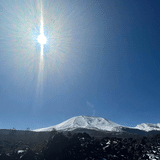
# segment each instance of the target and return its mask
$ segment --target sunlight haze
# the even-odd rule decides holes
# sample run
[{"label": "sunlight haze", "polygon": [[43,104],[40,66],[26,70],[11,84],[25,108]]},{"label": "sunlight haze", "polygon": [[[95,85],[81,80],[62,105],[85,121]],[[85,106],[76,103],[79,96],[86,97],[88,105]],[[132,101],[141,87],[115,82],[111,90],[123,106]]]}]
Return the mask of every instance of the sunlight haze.
[{"label": "sunlight haze", "polygon": [[0,105],[0,129],[10,129],[14,127],[16,129],[24,130],[28,127],[32,130],[56,125],[72,117],[83,115],[102,117],[121,125],[134,127],[138,124],[145,123],[151,123],[155,124],[160,123],[160,53],[160,17],[160,1],[142,0],[74,0],[1,0],[0,3]]}]

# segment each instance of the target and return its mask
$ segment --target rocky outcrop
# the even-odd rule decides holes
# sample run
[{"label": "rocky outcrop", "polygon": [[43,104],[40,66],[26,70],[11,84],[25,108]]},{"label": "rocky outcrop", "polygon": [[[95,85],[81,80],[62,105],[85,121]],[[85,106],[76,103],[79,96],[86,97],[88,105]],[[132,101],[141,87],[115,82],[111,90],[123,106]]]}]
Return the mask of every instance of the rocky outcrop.
[{"label": "rocky outcrop", "polygon": [[160,157],[160,135],[152,136],[153,137],[126,138],[106,137],[102,139],[98,139],[91,137],[86,133],[80,133],[68,136],[68,137],[61,133],[57,133],[55,136],[51,137],[48,141],[47,145],[45,145],[41,151],[37,152],[34,151],[28,148],[24,150],[16,151],[10,154],[5,153],[0,155],[0,159],[11,160],[67,160],[65,159],[73,160],[127,160],[157,159],[158,160]]}]

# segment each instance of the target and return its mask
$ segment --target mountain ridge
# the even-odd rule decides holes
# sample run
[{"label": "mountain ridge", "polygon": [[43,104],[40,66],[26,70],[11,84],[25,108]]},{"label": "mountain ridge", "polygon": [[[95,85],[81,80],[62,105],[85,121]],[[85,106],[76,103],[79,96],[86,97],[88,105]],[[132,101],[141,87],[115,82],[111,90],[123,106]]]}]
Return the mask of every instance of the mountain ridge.
[{"label": "mountain ridge", "polygon": [[129,127],[120,125],[107,119],[100,117],[94,117],[82,115],[80,116],[76,116],[69,119],[59,124],[53,126],[37,129],[36,129],[32,131],[38,132],[53,131],[51,130],[55,129],[58,131],[73,131],[78,129],[83,130],[87,129],[88,130],[102,131],[111,132],[123,133],[140,134],[147,134],[153,132],[160,132],[160,123],[156,124],[145,123],[139,124],[135,127]]},{"label": "mountain ridge", "polygon": [[142,124],[138,124],[135,128],[146,131],[148,132],[153,130],[160,131],[160,123],[155,124],[147,123],[140,123]]},{"label": "mountain ridge", "polygon": [[92,129],[99,130],[104,130],[111,131],[116,127],[120,126],[120,125],[108,120],[101,117],[94,117],[86,116],[82,115],[84,116],[79,116],[73,117],[61,123],[54,126],[46,127],[47,128],[42,128],[34,130],[32,131],[51,131],[54,127],[57,130],[64,130],[71,131],[78,128]]}]

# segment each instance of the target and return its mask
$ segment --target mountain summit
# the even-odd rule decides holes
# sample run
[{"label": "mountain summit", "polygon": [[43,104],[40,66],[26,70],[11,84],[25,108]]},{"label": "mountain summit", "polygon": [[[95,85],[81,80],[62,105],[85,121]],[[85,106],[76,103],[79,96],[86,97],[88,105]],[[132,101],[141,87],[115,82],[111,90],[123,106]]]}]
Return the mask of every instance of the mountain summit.
[{"label": "mountain summit", "polygon": [[83,132],[87,130],[99,132],[122,133],[136,134],[141,135],[146,135],[154,133],[159,133],[160,131],[160,123],[156,124],[152,124],[144,123],[140,124],[135,127],[130,127],[122,126],[106,119],[99,117],[80,116],[78,116],[69,119],[57,125],[45,128],[37,129],[32,131],[38,132],[49,131],[53,131],[51,130],[55,129],[58,131],[76,131]]},{"label": "mountain summit", "polygon": [[80,116],[76,116],[78,117],[74,117],[67,120],[57,125],[45,128],[44,128],[33,130],[38,132],[43,131],[50,131],[54,128],[59,131],[61,130],[66,131],[71,131],[78,128],[91,129],[96,130],[113,131],[114,131],[116,127],[120,127],[120,125],[106,119],[99,117]]}]

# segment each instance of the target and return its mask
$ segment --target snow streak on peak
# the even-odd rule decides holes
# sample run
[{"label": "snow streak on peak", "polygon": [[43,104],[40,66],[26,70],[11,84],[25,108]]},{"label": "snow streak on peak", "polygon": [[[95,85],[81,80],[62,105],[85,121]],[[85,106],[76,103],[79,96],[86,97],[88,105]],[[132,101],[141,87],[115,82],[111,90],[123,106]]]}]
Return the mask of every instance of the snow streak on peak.
[{"label": "snow streak on peak", "polygon": [[78,117],[74,117],[67,120],[57,125],[45,128],[44,128],[33,130],[38,132],[41,131],[51,131],[54,127],[56,130],[60,130],[71,131],[78,128],[91,129],[97,130],[114,131],[116,127],[117,127],[121,126],[113,122],[103,118],[99,117],[80,116],[76,116]]},{"label": "snow streak on peak", "polygon": [[134,128],[138,129],[143,130],[148,132],[149,131],[155,130],[160,131],[160,123],[154,124],[147,123],[143,123],[138,125]]}]

